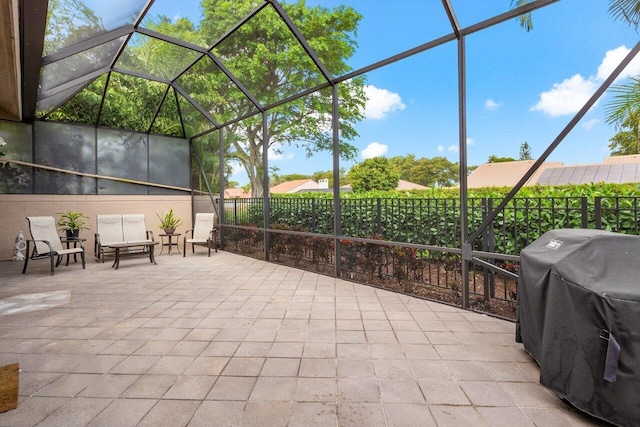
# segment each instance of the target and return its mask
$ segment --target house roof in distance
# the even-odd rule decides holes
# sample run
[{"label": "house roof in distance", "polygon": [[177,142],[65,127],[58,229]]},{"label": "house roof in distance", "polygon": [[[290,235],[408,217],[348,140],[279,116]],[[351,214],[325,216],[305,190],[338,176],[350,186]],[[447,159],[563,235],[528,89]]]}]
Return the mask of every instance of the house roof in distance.
[{"label": "house roof in distance", "polygon": [[605,158],[604,160],[604,164],[610,164],[633,163],[640,163],[640,154],[633,154],[631,155],[613,156]]},{"label": "house roof in distance", "polygon": [[272,194],[276,194],[295,193],[301,190],[316,189],[318,188],[318,184],[313,179],[309,178],[307,179],[303,179],[287,181],[279,184],[270,188],[269,191]]},{"label": "house roof in distance", "polygon": [[[561,162],[555,162],[543,163],[524,185],[526,186],[537,185],[556,185],[583,184],[603,182],[608,183],[631,183],[640,182],[640,155],[615,156],[605,158],[603,163],[571,165],[565,165]],[[533,159],[525,161],[520,161],[493,163],[488,163],[481,165],[468,176],[468,187],[473,188],[506,186],[513,188],[535,162]]]},{"label": "house roof in distance", "polygon": [[604,182],[607,183],[629,183],[640,182],[640,161],[637,163],[632,163],[592,164],[567,166],[560,168],[553,168],[545,170],[538,179],[537,184],[544,185],[555,185],[584,184]]},{"label": "house roof in distance", "polygon": [[[514,187],[536,161],[534,160],[525,160],[519,161],[492,163],[486,163],[479,166],[468,177],[468,188],[495,187]],[[524,185],[528,186],[537,183],[539,177],[546,169],[562,167],[563,162],[550,162],[548,163],[543,163]]]},{"label": "house roof in distance", "polygon": [[250,198],[251,196],[251,191],[247,192],[246,192],[241,188],[229,188],[225,189],[224,194],[225,198]]}]

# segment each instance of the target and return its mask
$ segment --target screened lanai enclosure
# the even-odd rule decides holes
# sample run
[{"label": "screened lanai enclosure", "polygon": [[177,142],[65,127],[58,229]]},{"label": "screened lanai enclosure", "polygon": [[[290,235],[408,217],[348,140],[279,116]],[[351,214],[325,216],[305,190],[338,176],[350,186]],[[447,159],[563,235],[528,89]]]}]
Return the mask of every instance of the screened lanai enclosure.
[{"label": "screened lanai enclosure", "polygon": [[[548,35],[545,41],[518,46],[519,41],[491,42],[484,36],[508,25],[518,37],[528,33],[519,24],[542,14],[568,13],[579,1],[536,0],[531,2],[443,0],[385,2],[325,1],[201,0],[184,16],[167,15],[174,0],[15,0],[3,2],[3,70],[0,134],[7,144],[1,148],[0,193],[15,195],[108,196],[128,196],[190,195],[193,214],[204,211],[218,213],[222,249],[389,289],[514,318],[519,250],[550,228],[592,226],[591,208],[584,199],[525,200],[514,197],[523,184],[556,149],[634,57],[639,49],[637,44],[586,99],[578,113],[552,130],[544,151],[524,177],[502,200],[468,198],[468,128],[483,119],[470,113],[468,88],[481,80],[494,80],[496,89],[503,83],[496,70],[502,68],[524,88],[528,74],[537,74],[525,64],[500,65],[513,49],[523,49],[533,56],[540,49],[554,50],[553,38],[570,34],[571,27],[534,30]],[[458,157],[459,199],[351,199],[341,194],[342,163],[357,158],[358,123],[366,119],[367,94],[377,76],[385,74],[409,81],[417,87],[446,89],[444,96],[434,90],[428,100],[434,103],[433,117],[415,117],[426,135],[442,125],[454,142]],[[270,170],[290,147],[317,160],[317,170],[332,170],[331,185],[322,197],[298,198],[273,197],[269,193]],[[225,195],[238,169],[251,190],[251,197],[238,199]],[[385,21],[370,20],[367,7],[380,9]],[[523,234],[514,218],[526,216],[529,229]],[[452,119],[452,127],[439,124],[440,113]]]}]

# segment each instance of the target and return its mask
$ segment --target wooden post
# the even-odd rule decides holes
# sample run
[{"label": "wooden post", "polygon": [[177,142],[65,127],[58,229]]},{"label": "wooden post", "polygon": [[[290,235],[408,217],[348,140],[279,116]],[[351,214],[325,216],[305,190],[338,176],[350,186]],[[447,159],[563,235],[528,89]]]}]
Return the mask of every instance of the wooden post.
[{"label": "wooden post", "polygon": [[17,408],[18,404],[19,374],[19,363],[14,363],[9,365],[0,366],[0,413],[8,411]]}]

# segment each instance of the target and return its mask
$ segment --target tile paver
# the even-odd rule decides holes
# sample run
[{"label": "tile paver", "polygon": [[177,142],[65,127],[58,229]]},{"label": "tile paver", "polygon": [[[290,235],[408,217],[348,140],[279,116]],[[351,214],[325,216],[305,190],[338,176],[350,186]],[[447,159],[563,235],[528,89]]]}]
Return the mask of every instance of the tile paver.
[{"label": "tile paver", "polygon": [[86,270],[60,268],[51,277],[45,264],[35,263],[27,275],[21,275],[18,263],[0,263],[0,300],[11,296],[49,292],[65,292],[71,296],[66,304],[0,316],[0,364],[20,362],[20,403],[17,409],[0,414],[0,425],[181,426],[236,425],[245,426],[330,426],[531,425],[599,425],[598,421],[574,411],[538,383],[539,369],[520,344],[514,343],[514,324],[452,307],[220,251],[210,257],[200,251],[188,257],[158,257],[158,266],[132,261],[115,271],[107,264],[88,262]]}]

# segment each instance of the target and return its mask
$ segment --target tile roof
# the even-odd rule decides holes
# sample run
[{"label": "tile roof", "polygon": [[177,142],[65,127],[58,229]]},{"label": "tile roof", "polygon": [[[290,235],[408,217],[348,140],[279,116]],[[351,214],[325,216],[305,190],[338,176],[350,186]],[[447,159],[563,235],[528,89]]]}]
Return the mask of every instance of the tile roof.
[{"label": "tile roof", "polygon": [[275,194],[294,193],[306,184],[310,182],[316,182],[309,178],[308,179],[304,179],[288,181],[279,184],[270,188],[269,191],[270,193]]},{"label": "tile roof", "polygon": [[[468,177],[468,187],[470,188],[515,186],[536,161],[532,160],[526,160],[524,161],[519,161],[492,163],[486,163],[479,166]],[[564,166],[562,162],[551,162],[547,163],[543,163],[524,185],[534,185],[537,181],[540,175],[547,169],[560,167]]]},{"label": "tile roof", "polygon": [[429,189],[429,187],[403,180],[400,179],[396,188],[396,190],[400,191],[413,190],[425,190]]},{"label": "tile roof", "polygon": [[634,155],[614,156],[608,157],[604,159],[604,164],[610,164],[633,163],[640,163],[640,154],[632,154]]},{"label": "tile roof", "polygon": [[246,192],[241,188],[229,188],[224,191],[225,198],[250,198],[251,196],[251,192]]},{"label": "tile roof", "polygon": [[537,183],[543,185],[554,185],[583,184],[603,182],[608,183],[629,183],[640,182],[640,162],[636,163],[620,163],[565,166],[561,168],[551,168],[546,170],[541,174]]}]

